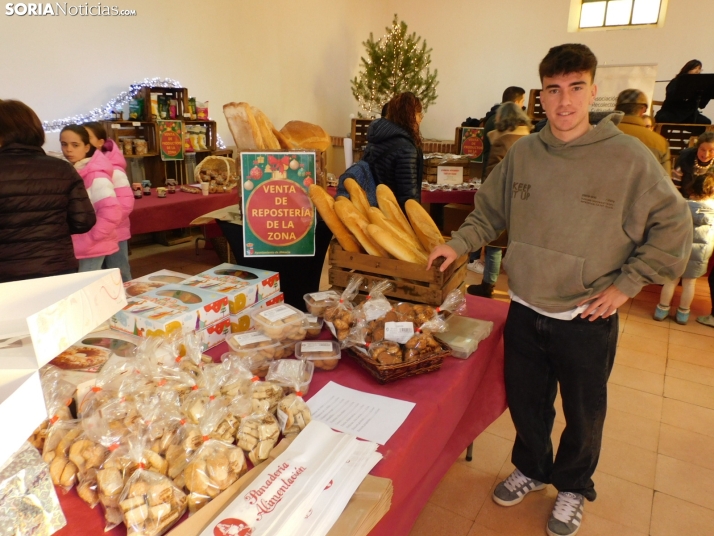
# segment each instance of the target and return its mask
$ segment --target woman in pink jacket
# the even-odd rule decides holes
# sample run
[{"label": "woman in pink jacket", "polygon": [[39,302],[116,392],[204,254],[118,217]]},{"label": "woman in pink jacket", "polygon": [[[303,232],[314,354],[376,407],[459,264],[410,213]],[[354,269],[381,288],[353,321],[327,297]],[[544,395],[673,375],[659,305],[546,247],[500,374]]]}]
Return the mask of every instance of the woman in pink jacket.
[{"label": "woman in pink jacket", "polygon": [[84,127],[77,125],[69,125],[60,132],[60,140],[63,154],[68,161],[73,164],[82,179],[96,214],[96,224],[89,232],[78,235],[72,235],[75,256],[79,261],[79,272],[100,270],[106,257],[118,251],[117,229],[121,219],[121,208],[114,191],[111,179],[113,172],[112,165],[101,151],[97,151],[89,142],[89,135]]},{"label": "woman in pink jacket", "polygon": [[126,160],[116,143],[112,140],[107,138],[106,130],[100,122],[90,122],[82,125],[86,128],[89,134],[90,144],[101,151],[109,160],[113,168],[112,181],[115,193],[122,210],[122,219],[117,230],[117,235],[119,250],[115,253],[106,257],[104,265],[107,268],[119,268],[124,283],[132,279],[128,256],[128,242],[131,237],[129,216],[134,206],[134,198],[130,183],[126,174]]}]

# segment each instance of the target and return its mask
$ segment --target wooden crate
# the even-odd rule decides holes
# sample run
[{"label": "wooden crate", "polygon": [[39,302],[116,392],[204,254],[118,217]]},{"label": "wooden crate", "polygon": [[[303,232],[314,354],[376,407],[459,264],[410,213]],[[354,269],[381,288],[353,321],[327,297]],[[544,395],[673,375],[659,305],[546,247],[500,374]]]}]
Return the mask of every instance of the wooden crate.
[{"label": "wooden crate", "polygon": [[352,118],[351,123],[351,132],[350,136],[353,143],[353,161],[356,162],[361,160],[364,150],[367,144],[367,133],[370,125],[373,119],[364,119]]},{"label": "wooden crate", "polygon": [[534,122],[534,123],[547,118],[545,111],[542,106],[540,97],[541,89],[531,89],[530,91],[528,104],[527,109],[527,114]]},{"label": "wooden crate", "polygon": [[188,90],[184,88],[152,87],[143,87],[140,92],[140,96],[144,99],[144,120],[149,121],[159,119],[152,115],[151,104],[151,94],[153,93],[166,96],[170,99],[175,99],[177,102],[177,112],[175,120],[184,120],[184,113],[188,111]]},{"label": "wooden crate", "polygon": [[330,266],[329,279],[332,289],[340,291],[346,287],[351,277],[359,274],[364,278],[359,293],[366,294],[373,283],[384,279],[392,280],[394,288],[385,294],[390,299],[437,306],[442,304],[447,294],[457,288],[462,288],[466,275],[467,255],[460,257],[442,273],[438,269],[441,264],[440,258],[428,272],[423,266],[395,259],[388,259],[361,253],[353,253],[345,251],[334,238],[330,244],[329,257]]}]

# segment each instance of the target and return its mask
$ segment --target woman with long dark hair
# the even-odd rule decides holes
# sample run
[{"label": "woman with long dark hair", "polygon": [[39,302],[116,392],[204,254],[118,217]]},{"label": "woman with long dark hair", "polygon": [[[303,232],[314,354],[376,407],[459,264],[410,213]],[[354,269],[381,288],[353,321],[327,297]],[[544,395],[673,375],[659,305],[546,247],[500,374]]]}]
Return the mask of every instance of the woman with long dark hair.
[{"label": "woman with long dark hair", "polygon": [[396,95],[388,104],[386,117],[373,121],[368,129],[367,142],[363,158],[368,164],[376,184],[386,184],[393,192],[403,211],[405,202],[410,199],[420,200],[423,169],[422,139],[419,126],[423,117],[422,105],[418,98],[410,91]]},{"label": "woman with long dark hair", "polygon": [[704,132],[697,139],[697,141],[693,147],[682,150],[677,159],[673,172],[673,178],[681,180],[680,187],[680,192],[685,198],[689,198],[690,187],[698,177],[703,176],[714,170],[714,132]]},{"label": "woman with long dark hair", "polygon": [[77,271],[78,264],[73,251],[72,235],[89,232],[97,219],[81,177],[69,163],[45,154],[42,147],[46,139],[41,122],[33,110],[22,102],[14,100],[0,100],[0,282],[6,282],[65,274]]},{"label": "woman with long dark hair", "polygon": [[711,124],[711,120],[698,111],[707,107],[709,99],[700,100],[690,99],[679,99],[674,96],[681,83],[681,76],[689,74],[700,74],[702,70],[702,65],[701,61],[695,59],[687,62],[676,76],[668,84],[666,88],[666,96],[661,108],[655,115],[655,119],[657,123]]}]

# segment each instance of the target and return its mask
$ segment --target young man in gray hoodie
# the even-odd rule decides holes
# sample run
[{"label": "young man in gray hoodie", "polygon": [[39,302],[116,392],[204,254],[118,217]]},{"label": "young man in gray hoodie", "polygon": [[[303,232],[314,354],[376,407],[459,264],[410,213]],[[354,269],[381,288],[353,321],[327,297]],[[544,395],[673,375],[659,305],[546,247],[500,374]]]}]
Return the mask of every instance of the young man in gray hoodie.
[{"label": "young man in gray hoodie", "polygon": [[[442,271],[459,256],[476,249],[496,238],[506,228],[509,234],[508,252],[504,260],[512,299],[504,332],[504,376],[509,407],[517,433],[511,459],[517,469],[494,489],[493,500],[504,507],[518,504],[529,491],[540,490],[551,482],[559,492],[545,531],[552,536],[573,536],[582,522],[584,499],[594,501],[596,494],[592,477],[598,463],[607,403],[607,383],[614,361],[618,332],[617,309],[649,283],[661,284],[682,274],[691,249],[692,225],[687,205],[650,151],[637,140],[620,132],[609,116],[591,127],[587,113],[598,91],[594,83],[597,59],[585,45],[569,44],[552,47],[539,66],[542,85],[541,101],[549,122],[543,130],[516,142],[475,197],[475,209],[448,243],[433,249],[428,264],[443,256]],[[566,424],[555,458],[550,438],[555,415],[554,402],[559,384]]]}]

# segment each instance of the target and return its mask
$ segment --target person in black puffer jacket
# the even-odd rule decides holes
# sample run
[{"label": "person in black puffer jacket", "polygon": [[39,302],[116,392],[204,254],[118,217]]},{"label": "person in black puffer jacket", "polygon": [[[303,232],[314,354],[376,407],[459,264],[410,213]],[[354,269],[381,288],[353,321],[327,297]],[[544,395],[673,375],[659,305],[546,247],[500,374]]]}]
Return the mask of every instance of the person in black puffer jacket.
[{"label": "person in black puffer jacket", "polygon": [[419,125],[423,117],[421,102],[413,93],[407,92],[395,96],[388,104],[387,117],[375,121],[370,124],[367,137],[368,142],[362,159],[368,163],[376,184],[385,184],[392,190],[402,210],[406,201],[410,199],[420,201],[423,170],[422,138],[419,129]]},{"label": "person in black puffer jacket", "polygon": [[32,109],[18,101],[0,99],[0,283],[77,272],[78,263],[74,256],[71,234],[85,233],[93,227],[96,217],[82,179],[71,164],[45,154],[42,148],[45,138],[41,122]]}]

